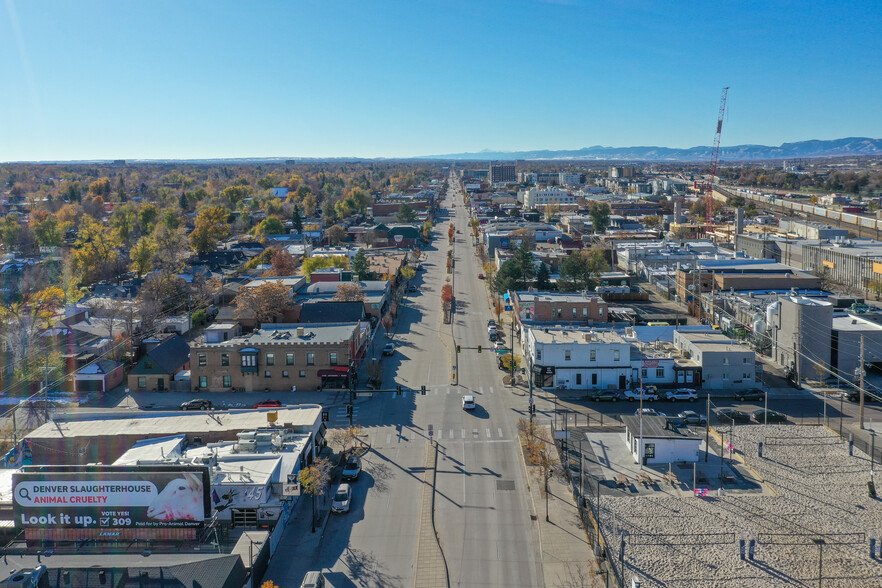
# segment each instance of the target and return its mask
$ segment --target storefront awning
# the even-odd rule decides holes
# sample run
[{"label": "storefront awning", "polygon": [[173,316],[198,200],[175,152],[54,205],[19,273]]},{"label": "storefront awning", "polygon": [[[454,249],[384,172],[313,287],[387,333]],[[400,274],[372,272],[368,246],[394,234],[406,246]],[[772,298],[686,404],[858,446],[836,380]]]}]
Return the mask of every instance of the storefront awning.
[{"label": "storefront awning", "polygon": [[338,366],[328,369],[322,369],[317,371],[318,377],[346,377],[349,373],[348,367],[342,366]]}]

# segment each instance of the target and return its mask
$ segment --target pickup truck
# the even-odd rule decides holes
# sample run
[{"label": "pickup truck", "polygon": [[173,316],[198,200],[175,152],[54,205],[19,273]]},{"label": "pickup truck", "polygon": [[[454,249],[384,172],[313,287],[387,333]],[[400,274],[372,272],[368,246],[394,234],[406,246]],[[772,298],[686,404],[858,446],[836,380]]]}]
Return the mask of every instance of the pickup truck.
[{"label": "pickup truck", "polygon": [[629,401],[639,401],[641,396],[641,391],[642,389],[643,401],[655,401],[659,399],[657,388],[653,386],[648,386],[643,389],[638,388],[634,390],[627,389],[623,391],[624,397]]}]

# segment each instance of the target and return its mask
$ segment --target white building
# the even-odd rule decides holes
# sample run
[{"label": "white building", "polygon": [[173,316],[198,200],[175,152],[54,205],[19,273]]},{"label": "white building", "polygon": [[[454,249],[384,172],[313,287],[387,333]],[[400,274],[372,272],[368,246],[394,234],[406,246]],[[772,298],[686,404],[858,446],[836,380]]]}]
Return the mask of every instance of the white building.
[{"label": "white building", "polygon": [[572,390],[624,389],[630,386],[632,373],[631,354],[632,345],[615,332],[568,329],[535,328],[526,330],[525,352],[530,359],[533,367],[534,384],[541,387],[561,387]]},{"label": "white building", "polygon": [[687,363],[694,362],[701,370],[701,387],[705,389],[745,389],[757,387],[755,353],[719,332],[701,333],[675,331],[674,336],[674,344],[684,356],[683,367],[688,367]]},{"label": "white building", "polygon": [[636,464],[642,455],[644,465],[659,464],[671,464],[679,462],[698,462],[702,437],[688,427],[671,427],[665,417],[655,416],[645,416],[641,418],[637,416],[625,415],[621,419],[626,428],[625,440]]},{"label": "white building", "polygon": [[570,191],[556,187],[533,187],[528,189],[519,191],[518,200],[523,203],[525,208],[535,208],[549,204],[570,204],[575,203],[575,196]]},{"label": "white building", "polygon": [[581,183],[581,174],[577,173],[559,172],[559,182],[561,185],[572,186],[579,186]]}]

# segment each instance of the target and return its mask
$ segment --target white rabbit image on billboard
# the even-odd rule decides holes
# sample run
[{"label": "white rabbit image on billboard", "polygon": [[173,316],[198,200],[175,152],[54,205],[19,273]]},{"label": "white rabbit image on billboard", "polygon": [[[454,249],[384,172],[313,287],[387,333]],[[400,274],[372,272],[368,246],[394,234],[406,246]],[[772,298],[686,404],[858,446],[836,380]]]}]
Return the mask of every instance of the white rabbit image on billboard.
[{"label": "white rabbit image on billboard", "polygon": [[204,492],[203,483],[200,477],[193,473],[184,473],[183,477],[170,481],[148,507],[147,515],[151,518],[163,521],[170,521],[185,520],[200,521],[204,519]]}]

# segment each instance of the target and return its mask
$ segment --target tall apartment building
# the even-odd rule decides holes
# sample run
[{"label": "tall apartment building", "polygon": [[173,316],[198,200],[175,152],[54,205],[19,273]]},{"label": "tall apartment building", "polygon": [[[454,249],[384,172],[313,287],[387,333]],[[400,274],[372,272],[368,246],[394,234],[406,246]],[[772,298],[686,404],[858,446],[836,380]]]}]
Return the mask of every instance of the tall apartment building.
[{"label": "tall apartment building", "polygon": [[502,162],[491,162],[489,169],[489,176],[491,183],[504,182],[511,182],[513,183],[517,181],[516,167],[514,163]]},{"label": "tall apartment building", "polygon": [[543,188],[533,187],[529,189],[521,191],[518,196],[519,200],[523,203],[524,207],[529,209],[548,204],[571,204],[575,202],[575,197],[572,192],[555,187]]},{"label": "tall apartment building", "polygon": [[617,167],[613,166],[615,167],[610,167],[609,174],[610,178],[629,178],[635,176],[635,170],[634,166],[629,166]]}]

